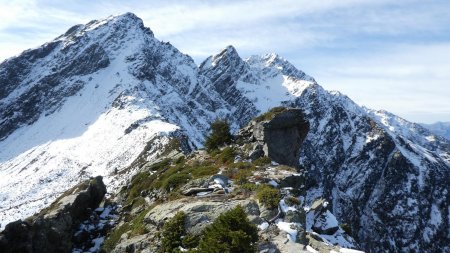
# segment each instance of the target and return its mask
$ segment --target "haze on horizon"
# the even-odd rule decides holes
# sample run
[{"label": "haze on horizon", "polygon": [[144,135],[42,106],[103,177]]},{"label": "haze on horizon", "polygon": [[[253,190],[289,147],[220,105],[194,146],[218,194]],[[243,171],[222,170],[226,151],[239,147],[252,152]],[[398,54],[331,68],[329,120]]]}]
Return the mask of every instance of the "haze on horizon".
[{"label": "haze on horizon", "polygon": [[153,31],[158,39],[170,42],[181,51],[193,57],[198,65],[209,55],[215,54],[228,45],[234,45],[244,59],[250,55],[276,52],[316,79],[319,84],[330,90],[337,90],[347,95],[359,104],[375,109],[384,109],[399,115],[411,121],[429,123],[440,121],[450,121],[450,12],[450,2],[442,0],[425,1],[407,0],[403,1],[379,0],[305,1],[301,0],[259,1],[147,1],[143,3],[136,0],[126,1],[110,0],[91,1],[17,0],[10,1],[0,0],[1,7],[0,12],[0,61],[19,54],[24,50],[36,47],[60,35],[73,25],[131,11],[144,20],[145,25]]}]

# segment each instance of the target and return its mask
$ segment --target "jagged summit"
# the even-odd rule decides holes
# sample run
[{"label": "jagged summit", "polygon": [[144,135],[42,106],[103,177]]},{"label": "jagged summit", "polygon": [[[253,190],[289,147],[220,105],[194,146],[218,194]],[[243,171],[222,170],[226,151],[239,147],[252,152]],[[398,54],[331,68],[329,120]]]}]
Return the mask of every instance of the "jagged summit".
[{"label": "jagged summit", "polygon": [[80,24],[74,26],[68,29],[66,33],[56,38],[56,40],[61,39],[65,39],[85,33],[85,32],[101,28],[107,26],[114,27],[113,29],[121,30],[121,32],[125,32],[129,29],[138,29],[145,30],[149,35],[153,36],[153,32],[149,29],[151,28],[144,27],[143,21],[133,13],[127,11],[127,13],[115,16],[110,16],[106,18],[97,20],[93,20],[84,25]]},{"label": "jagged summit", "polygon": [[306,75],[303,71],[299,70],[292,64],[288,61],[279,55],[275,53],[270,53],[262,56],[254,55],[250,57],[246,60],[249,64],[254,65],[260,65],[265,66],[270,68],[274,67],[279,70],[282,74],[288,76],[295,77],[299,79],[315,83],[315,79],[310,76]]}]

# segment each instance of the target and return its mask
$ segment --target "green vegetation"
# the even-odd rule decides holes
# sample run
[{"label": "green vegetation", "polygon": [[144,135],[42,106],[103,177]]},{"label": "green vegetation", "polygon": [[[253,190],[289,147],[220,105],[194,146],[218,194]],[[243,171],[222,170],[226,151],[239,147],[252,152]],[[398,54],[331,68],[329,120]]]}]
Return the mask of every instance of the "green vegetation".
[{"label": "green vegetation", "polygon": [[191,177],[188,175],[184,173],[178,173],[170,176],[164,181],[163,182],[163,188],[168,191],[170,191],[188,182],[188,181]]},{"label": "green vegetation", "polygon": [[160,253],[164,253],[179,252],[179,247],[183,245],[183,238],[186,234],[184,223],[185,223],[186,215],[184,212],[178,212],[176,215],[165,223],[162,229],[161,236],[162,234]]},{"label": "green vegetation", "polygon": [[106,238],[102,247],[102,249],[106,251],[107,252],[111,252],[115,247],[119,241],[122,235],[129,230],[129,226],[128,223],[126,223],[122,225],[114,228],[114,229]]},{"label": "green vegetation", "polygon": [[252,163],[257,166],[262,166],[266,165],[271,164],[271,159],[269,157],[265,156],[263,157],[261,157],[253,161]]},{"label": "green vegetation", "polygon": [[232,136],[231,136],[229,123],[226,121],[217,119],[216,121],[211,124],[211,128],[212,132],[211,132],[210,136],[207,137],[205,143],[205,147],[208,152],[211,152],[226,144],[230,144],[232,140]]},{"label": "green vegetation", "polygon": [[256,191],[258,187],[259,186],[253,183],[245,183],[241,185],[240,188],[250,191]]},{"label": "green vegetation", "polygon": [[[200,241],[200,235],[194,235],[188,234],[183,238],[182,242],[183,248],[188,249],[192,249],[197,247]],[[190,252],[196,252],[191,250]]]},{"label": "green vegetation", "polygon": [[257,199],[265,206],[270,209],[276,208],[278,205],[281,199],[281,195],[278,190],[268,185],[263,185],[258,187],[256,194]]},{"label": "green vegetation", "polygon": [[225,164],[229,164],[234,162],[235,156],[235,150],[231,147],[226,147],[217,155],[220,162],[224,163]]},{"label": "green vegetation", "polygon": [[250,177],[256,169],[256,168],[253,164],[246,162],[237,162],[239,163],[234,163],[232,164],[227,168],[223,171],[223,174],[231,179],[236,180],[234,181],[238,184],[243,184],[248,182],[248,177]]},{"label": "green vegetation", "polygon": [[[133,208],[137,206],[134,199],[141,197],[142,193],[149,192],[155,189],[163,189],[170,194],[169,195],[170,199],[175,199],[180,197],[180,195],[176,193],[180,187],[192,179],[195,179],[216,174],[219,173],[220,163],[216,164],[215,160],[212,158],[202,161],[195,160],[189,164],[184,158],[179,158],[173,162],[171,160],[167,159],[147,167],[146,170],[136,174],[132,179],[129,189],[125,187],[121,192],[126,192],[128,189],[127,204],[133,204]],[[219,154],[224,154],[224,158],[231,152],[227,151]]]},{"label": "green vegetation", "polygon": [[132,210],[138,207],[146,205],[144,204],[146,203],[144,198],[139,196],[134,199],[133,199],[131,204],[132,204],[131,210]]},{"label": "green vegetation", "polygon": [[291,196],[285,198],[285,203],[289,206],[300,205],[301,203],[299,199],[295,197]]},{"label": "green vegetation", "polygon": [[287,108],[285,107],[279,106],[281,107],[275,107],[271,109],[267,112],[263,114],[256,117],[255,120],[256,122],[267,121],[273,119],[275,116],[276,115],[287,110]]},{"label": "green vegetation", "polygon": [[180,164],[184,164],[186,160],[185,156],[181,156],[179,157],[175,160],[175,164],[179,165]]},{"label": "green vegetation", "polygon": [[351,236],[352,236],[352,230],[349,224],[345,223],[341,224],[340,225],[340,226],[345,232],[347,234]]},{"label": "green vegetation", "polygon": [[248,183],[248,178],[253,175],[252,171],[248,170],[239,170],[234,176],[234,182],[239,185],[242,185]]},{"label": "green vegetation", "polygon": [[146,214],[148,213],[149,209],[148,209],[139,213],[130,223],[130,236],[142,235],[143,234],[148,233],[148,231],[146,227],[145,228],[144,219]]},{"label": "green vegetation", "polygon": [[214,165],[201,165],[197,167],[192,167],[188,169],[189,173],[191,173],[194,178],[200,178],[206,176],[217,174],[219,171],[219,167]]},{"label": "green vegetation", "polygon": [[177,150],[181,150],[181,144],[179,139],[175,138],[171,138],[169,142],[164,146],[163,151],[160,155],[160,157],[163,157],[171,153],[172,151]]},{"label": "green vegetation", "polygon": [[257,168],[254,165],[248,162],[237,162],[239,163],[235,163],[231,165],[232,168],[236,168],[240,170],[248,169],[249,170],[254,170]]},{"label": "green vegetation", "polygon": [[130,230],[130,236],[143,235],[141,234],[149,233],[145,226],[144,222],[144,218],[150,209],[146,209],[140,213],[130,221],[123,224],[119,226],[114,228],[111,232],[106,238],[102,247],[106,252],[111,252],[115,247],[119,241],[122,235]]},{"label": "green vegetation", "polygon": [[220,215],[212,224],[204,229],[203,234],[198,247],[197,252],[206,253],[215,253],[219,252],[228,253],[249,253],[256,252],[256,243],[258,239],[257,227],[250,222],[241,206],[237,206],[237,207]]}]

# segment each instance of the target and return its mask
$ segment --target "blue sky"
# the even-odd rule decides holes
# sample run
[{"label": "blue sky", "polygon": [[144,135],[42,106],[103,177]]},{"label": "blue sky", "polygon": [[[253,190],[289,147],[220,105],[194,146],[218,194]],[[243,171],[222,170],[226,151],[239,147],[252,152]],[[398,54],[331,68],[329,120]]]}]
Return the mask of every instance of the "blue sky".
[{"label": "blue sky", "polygon": [[72,25],[126,12],[132,12],[142,18],[160,40],[169,41],[183,52],[192,56],[198,64],[206,57],[219,51],[227,45],[234,45],[242,57],[272,52],[276,52],[293,63],[300,69],[311,75],[326,89],[341,91],[359,104],[376,109],[385,109],[412,121],[421,122],[450,121],[450,1],[413,1],[367,0],[305,1],[301,0],[253,1],[135,1],[101,0],[97,1],[17,0],[10,1],[0,0],[0,61],[15,55],[28,48],[33,48],[62,34]]}]

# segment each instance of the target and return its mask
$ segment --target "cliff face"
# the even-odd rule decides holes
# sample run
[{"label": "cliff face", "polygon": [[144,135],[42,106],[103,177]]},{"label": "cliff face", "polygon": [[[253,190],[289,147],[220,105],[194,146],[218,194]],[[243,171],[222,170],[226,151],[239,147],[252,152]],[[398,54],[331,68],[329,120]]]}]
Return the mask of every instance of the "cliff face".
[{"label": "cliff face", "polygon": [[253,144],[251,157],[255,159],[265,155],[269,157],[274,162],[285,165],[298,168],[300,155],[300,148],[309,130],[309,123],[305,120],[304,115],[301,109],[279,107],[272,110],[254,120],[246,127],[240,130],[238,134],[240,141]]}]

